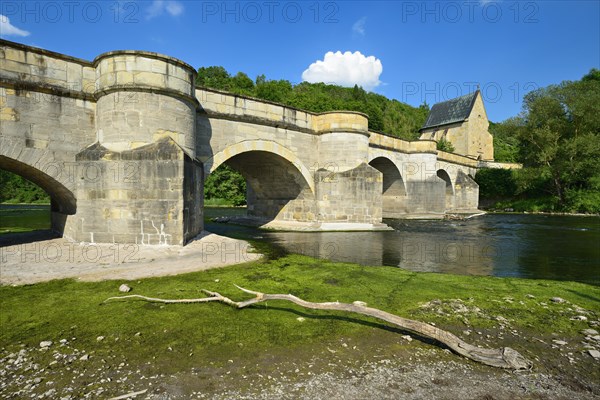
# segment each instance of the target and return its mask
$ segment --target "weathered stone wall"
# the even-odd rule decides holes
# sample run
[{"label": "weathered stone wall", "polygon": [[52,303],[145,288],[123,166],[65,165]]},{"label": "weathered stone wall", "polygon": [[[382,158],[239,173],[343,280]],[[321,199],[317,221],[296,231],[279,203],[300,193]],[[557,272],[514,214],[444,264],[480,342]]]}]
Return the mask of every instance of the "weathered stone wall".
[{"label": "weathered stone wall", "polygon": [[[127,51],[107,53],[90,62],[39,49],[2,41],[0,48],[0,117],[2,121],[0,132],[0,167],[17,173],[37,183],[49,193],[52,199],[52,223],[54,229],[75,240],[109,242],[182,244],[200,231],[202,226],[202,170],[200,164],[192,161],[195,151],[195,122],[197,102],[194,96],[195,69],[178,60],[153,53]],[[183,185],[185,175],[198,185],[194,188]],[[163,146],[170,137],[176,143],[175,148]],[[100,148],[102,155],[95,159],[89,154],[97,154]]]},{"label": "weathered stone wall", "polygon": [[[120,152],[113,152],[98,144],[89,147],[78,154],[77,160],[87,165],[88,171],[94,171],[96,178],[83,179],[77,184],[78,218],[76,229],[64,233],[78,241],[95,242],[133,243],[152,245],[165,244],[184,244],[186,237],[184,226],[184,199],[183,192],[186,162],[183,150],[169,138],[161,141],[131,150]],[[115,171],[127,171],[125,175],[119,176],[114,174]],[[192,195],[188,202],[195,202]],[[186,235],[192,236],[193,232]]]},{"label": "weathered stone wall", "polygon": [[454,207],[452,211],[472,211],[477,210],[479,195],[479,187],[472,177],[466,174],[462,171],[459,171],[454,186]]},{"label": "weathered stone wall", "polygon": [[82,148],[93,142],[94,134],[96,105],[93,97],[95,73],[90,62],[38,49],[2,41],[0,47],[0,168],[19,174],[42,187],[52,198],[52,228],[60,232],[70,228],[75,220],[77,205],[75,193],[76,182],[84,172],[77,164],[75,156]]},{"label": "weathered stone wall", "polygon": [[97,112],[98,118],[97,129],[99,142],[113,151],[129,150],[152,143],[164,137],[170,137],[192,157],[195,157],[196,148],[195,133],[197,102],[194,95],[194,85],[195,73],[192,67],[178,60],[153,53],[144,52],[120,51],[102,54],[94,60],[97,77],[96,84]]},{"label": "weathered stone wall", "polygon": [[493,147],[493,137],[488,131],[489,127],[489,123],[481,94],[476,97],[473,108],[467,121],[468,131],[468,149],[465,155],[483,160],[494,160]]},{"label": "weathered stone wall", "polygon": [[316,175],[316,196],[318,208],[319,221],[325,222],[375,224],[381,223],[382,215],[381,201],[382,193],[382,174],[374,168],[364,163],[353,169],[338,173],[326,170],[317,170]]}]

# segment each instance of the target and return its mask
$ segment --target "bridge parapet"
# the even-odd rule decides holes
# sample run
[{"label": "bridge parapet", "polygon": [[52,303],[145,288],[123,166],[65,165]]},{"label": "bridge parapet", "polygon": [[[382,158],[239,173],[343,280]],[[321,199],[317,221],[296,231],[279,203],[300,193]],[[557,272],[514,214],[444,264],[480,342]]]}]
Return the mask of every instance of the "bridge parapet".
[{"label": "bridge parapet", "polygon": [[366,136],[369,136],[368,127],[368,116],[362,113],[350,111],[332,111],[313,115],[313,130],[318,133],[341,132],[345,132],[360,133]]},{"label": "bridge parapet", "polygon": [[11,86],[20,89],[28,89],[34,86],[37,92],[50,92],[54,93],[61,92],[68,93],[76,97],[91,99],[95,90],[95,70],[91,62],[42,49],[21,45],[17,43],[2,41],[0,45],[0,76],[5,87]]},{"label": "bridge parapet", "polygon": [[520,169],[524,166],[523,165],[519,163],[498,162],[492,161],[478,161],[477,167],[479,168],[502,169]]},{"label": "bridge parapet", "polygon": [[376,132],[370,131],[370,138],[369,142],[370,146],[386,149],[408,154],[413,153],[427,153],[436,154],[436,142],[431,140],[424,140],[408,141],[388,135]]},{"label": "bridge parapet", "polygon": [[210,116],[214,116],[229,119],[246,120],[244,121],[285,128],[292,128],[301,131],[312,131],[314,114],[304,111],[265,101],[244,96],[241,96],[206,88],[196,88],[195,95],[200,104],[203,111]]},{"label": "bridge parapet", "polygon": [[449,162],[453,164],[462,165],[471,168],[478,168],[478,161],[472,158],[460,155],[453,153],[438,150],[437,155],[438,161],[444,161]]}]

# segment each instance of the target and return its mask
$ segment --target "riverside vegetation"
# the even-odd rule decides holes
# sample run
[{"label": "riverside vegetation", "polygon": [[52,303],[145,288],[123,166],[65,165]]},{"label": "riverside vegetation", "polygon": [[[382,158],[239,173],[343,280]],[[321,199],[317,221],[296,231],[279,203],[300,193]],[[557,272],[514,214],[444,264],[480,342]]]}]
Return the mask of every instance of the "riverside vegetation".
[{"label": "riverside vegetation", "polygon": [[[386,369],[384,376],[424,366],[458,368],[472,378],[486,376],[486,381],[501,382],[508,374],[458,357],[432,343],[372,318],[340,312],[304,309],[288,302],[268,301],[239,311],[221,304],[160,304],[137,301],[104,303],[108,297],[119,295],[120,280],[84,284],[70,279],[24,286],[0,286],[0,395],[5,398],[21,398],[33,395],[49,398],[105,398],[143,390],[150,394],[172,393],[172,398],[255,397],[278,386],[287,393],[299,390],[311,379],[356,379],[368,365]],[[476,345],[489,348],[510,346],[534,362],[534,370],[512,378],[504,397],[488,384],[471,390],[489,390],[484,398],[559,398],[563,390],[572,391],[578,399],[600,395],[600,372],[594,351],[600,350],[600,287],[580,283],[408,272],[394,267],[370,267],[324,261],[302,256],[289,256],[189,274],[128,282],[135,294],[167,298],[203,298],[202,288],[234,298],[244,298],[234,284],[274,293],[290,293],[311,301],[366,301],[368,305],[402,316],[432,323]],[[412,389],[400,380],[386,386],[387,396],[407,395],[418,389],[451,391],[471,384],[467,381],[456,385],[453,377],[438,370],[437,382],[427,389],[418,381]],[[532,387],[522,388],[516,379],[523,379]],[[546,378],[554,381],[546,387],[539,383]]]}]

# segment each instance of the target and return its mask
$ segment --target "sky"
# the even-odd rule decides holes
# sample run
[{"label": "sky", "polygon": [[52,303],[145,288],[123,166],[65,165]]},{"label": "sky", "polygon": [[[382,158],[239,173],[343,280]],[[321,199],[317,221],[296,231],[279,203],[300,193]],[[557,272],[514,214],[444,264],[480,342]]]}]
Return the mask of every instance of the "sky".
[{"label": "sky", "polygon": [[181,59],[196,68],[217,65],[225,67],[232,75],[240,71],[253,78],[264,73],[268,79],[286,79],[293,83],[305,81],[335,83],[347,86],[359,85],[366,89],[415,106],[443,101],[481,89],[489,119],[497,123],[521,112],[521,99],[528,91],[566,80],[577,80],[594,68],[600,68],[600,0],[580,1],[493,1],[489,0],[441,1],[231,1],[19,1],[3,0],[0,4],[0,38],[90,60],[104,52],[124,49],[153,51]]}]

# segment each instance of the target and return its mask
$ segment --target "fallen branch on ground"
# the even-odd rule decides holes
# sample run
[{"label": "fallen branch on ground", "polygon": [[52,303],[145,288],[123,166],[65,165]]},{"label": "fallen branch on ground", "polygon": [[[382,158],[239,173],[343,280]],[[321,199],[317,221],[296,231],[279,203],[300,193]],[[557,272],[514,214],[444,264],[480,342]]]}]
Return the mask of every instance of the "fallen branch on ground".
[{"label": "fallen branch on ground", "polygon": [[426,323],[397,316],[378,309],[367,307],[366,303],[356,301],[352,304],[333,302],[317,303],[306,301],[290,294],[266,294],[242,288],[236,285],[237,288],[244,292],[256,296],[251,299],[238,302],[233,300],[218,293],[205,290],[201,290],[210,297],[194,299],[167,299],[153,298],[140,295],[129,295],[109,298],[105,301],[137,298],[151,302],[156,302],[168,304],[177,303],[189,303],[222,302],[239,309],[258,303],[270,300],[283,300],[292,302],[302,307],[310,309],[343,311],[352,312],[376,318],[390,323],[400,328],[417,334],[423,337],[435,340],[443,344],[458,354],[478,362],[495,367],[513,369],[528,369],[532,368],[532,363],[516,351],[508,347],[497,349],[485,349],[467,343],[451,333]]}]

